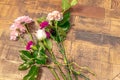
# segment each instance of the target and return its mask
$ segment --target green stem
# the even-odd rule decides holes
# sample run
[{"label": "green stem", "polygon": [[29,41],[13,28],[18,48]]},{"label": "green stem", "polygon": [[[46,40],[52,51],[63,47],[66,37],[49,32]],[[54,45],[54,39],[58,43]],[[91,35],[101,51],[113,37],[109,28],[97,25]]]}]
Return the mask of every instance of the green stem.
[{"label": "green stem", "polygon": [[64,80],[67,80],[65,75],[60,67],[60,66],[57,60],[56,59],[56,58],[52,51],[48,50],[49,53],[51,54],[54,64],[56,64],[60,73],[61,73],[61,77],[62,76]]},{"label": "green stem", "polygon": [[58,44],[61,52],[64,58],[64,62],[66,65],[68,72],[68,74],[69,80],[72,80],[71,71],[70,67],[69,62],[66,55],[64,45],[63,47],[63,42],[62,42]]},{"label": "green stem", "polygon": [[29,26],[25,25],[26,30],[29,35],[31,40],[34,41],[32,34],[29,32],[28,27]]},{"label": "green stem", "polygon": [[50,70],[52,74],[55,78],[56,80],[60,80],[60,79],[57,73],[53,67],[49,65],[37,65],[38,67],[42,66],[40,67],[46,67]]},{"label": "green stem", "polygon": [[52,60],[57,67],[59,71],[60,72],[62,77],[63,77],[64,80],[67,80],[65,75],[60,67],[59,63],[56,58],[54,54],[51,49],[49,49],[45,46],[47,45],[46,41],[43,41],[43,43],[48,52],[51,54]]},{"label": "green stem", "polygon": [[55,78],[56,80],[60,80],[60,77],[59,79],[58,75],[54,69],[48,68],[51,72]]},{"label": "green stem", "polygon": [[24,43],[25,46],[27,42],[19,35],[20,40]]},{"label": "green stem", "polygon": [[63,45],[63,43],[60,39],[60,37],[57,24],[59,23],[56,21],[55,22],[55,26],[57,34],[59,37],[60,42],[62,42],[62,44],[58,43],[57,41],[58,46],[60,44],[59,49],[60,47],[60,52],[61,52],[64,59],[64,64],[65,62],[68,72],[68,74],[69,80],[72,80],[70,67],[69,64],[68,60],[67,59],[66,52],[65,54],[65,49]]}]

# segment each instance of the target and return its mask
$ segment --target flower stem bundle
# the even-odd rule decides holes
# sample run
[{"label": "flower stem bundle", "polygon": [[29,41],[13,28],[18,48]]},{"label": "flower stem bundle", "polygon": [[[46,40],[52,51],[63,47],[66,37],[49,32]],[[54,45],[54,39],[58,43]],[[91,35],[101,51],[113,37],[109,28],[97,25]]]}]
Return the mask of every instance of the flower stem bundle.
[{"label": "flower stem bundle", "polygon": [[[67,56],[63,42],[66,40],[67,33],[69,32],[71,26],[70,23],[70,12],[69,10],[70,8],[78,3],[78,0],[71,0],[71,2],[68,0],[62,0],[62,12],[56,11],[54,11],[48,14],[46,17],[38,18],[37,21],[39,25],[39,27],[37,31],[31,32],[29,25],[33,22],[35,22],[28,16],[23,16],[19,17],[15,20],[13,24],[10,28],[11,31],[10,40],[18,40],[19,38],[23,41],[25,41],[26,50],[20,50],[20,56],[24,63],[19,66],[19,70],[25,70],[29,69],[28,75],[24,76],[23,80],[37,80],[38,75],[39,71],[40,68],[45,67],[49,69],[53,75],[55,79],[56,80],[78,80],[78,76],[81,76],[86,79],[84,80],[90,80],[81,72],[85,70],[93,74],[94,74],[93,72],[88,69],[90,68],[84,67],[80,67],[77,63],[73,62],[70,62]],[[53,41],[56,42],[57,45],[59,50],[60,55],[62,55],[62,63],[57,59],[56,54],[58,53],[54,53],[53,48]],[[27,37],[28,39],[24,38],[26,34],[30,35]],[[75,66],[79,68],[79,70],[77,70],[73,67]],[[32,27],[34,27],[33,25]]]}]

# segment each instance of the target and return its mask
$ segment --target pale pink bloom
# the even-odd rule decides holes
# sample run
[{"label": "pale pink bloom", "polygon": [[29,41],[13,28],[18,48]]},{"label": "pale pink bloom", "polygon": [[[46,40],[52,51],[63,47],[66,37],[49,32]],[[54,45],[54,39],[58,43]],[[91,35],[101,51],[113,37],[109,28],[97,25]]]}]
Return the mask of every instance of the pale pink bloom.
[{"label": "pale pink bloom", "polygon": [[25,26],[21,24],[16,24],[16,26],[17,26],[19,31],[21,32],[19,33],[24,33],[26,30]]},{"label": "pale pink bloom", "polygon": [[10,30],[16,30],[18,27],[14,24],[13,24],[10,26]]},{"label": "pale pink bloom", "polygon": [[31,23],[33,21],[32,18],[31,18],[28,16],[20,16],[22,17],[17,17],[19,18],[15,19],[15,23],[20,23],[24,22],[27,23]]},{"label": "pale pink bloom", "polygon": [[52,21],[50,20],[54,20],[54,15],[51,13],[49,13],[47,17],[47,20]]},{"label": "pale pink bloom", "polygon": [[26,29],[25,28],[22,24],[16,23],[15,23],[10,26],[10,30],[14,31],[12,30],[16,31],[14,30],[19,30],[21,32],[19,33],[24,33]]},{"label": "pale pink bloom", "polygon": [[23,34],[26,30],[25,26],[23,26],[25,25],[21,23],[31,23],[33,21],[32,18],[31,18],[28,16],[20,16],[22,17],[18,17],[17,20],[16,18],[14,22],[10,27],[11,32],[10,36],[10,40],[16,40],[19,35],[19,34]]},{"label": "pale pink bloom", "polygon": [[17,37],[13,35],[11,37],[10,35],[10,40],[17,40]]},{"label": "pale pink bloom", "polygon": [[54,19],[57,21],[61,21],[63,18],[62,12],[61,14],[59,11],[53,11],[52,14],[54,15]]},{"label": "pale pink bloom", "polygon": [[11,30],[10,36],[10,40],[16,40],[19,34],[17,31],[13,30],[12,32]]},{"label": "pale pink bloom", "polygon": [[58,11],[54,11],[50,13],[49,13],[47,17],[47,20],[51,21],[52,20],[61,21],[63,18],[63,14]]}]

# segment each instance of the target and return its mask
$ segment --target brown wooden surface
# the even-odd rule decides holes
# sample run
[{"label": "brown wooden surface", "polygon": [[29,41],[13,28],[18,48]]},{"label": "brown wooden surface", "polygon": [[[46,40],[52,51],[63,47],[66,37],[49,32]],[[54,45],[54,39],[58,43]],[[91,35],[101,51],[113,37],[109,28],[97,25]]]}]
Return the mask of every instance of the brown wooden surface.
[{"label": "brown wooden surface", "polygon": [[[79,5],[78,5],[71,9],[72,13],[72,17],[71,20],[74,25],[68,35],[68,37],[66,41],[65,42],[66,48],[68,55],[68,57],[82,66],[87,66],[91,68],[91,70],[95,72],[97,76],[95,77],[88,75],[91,79],[92,80],[120,80],[120,0],[79,0]],[[17,70],[18,66],[21,62],[21,60],[19,56],[18,50],[19,50],[25,47],[20,45],[22,45],[23,44],[17,42],[11,41],[9,41],[9,27],[12,23],[14,19],[18,17],[18,16],[27,15],[31,17],[35,20],[38,17],[45,16],[49,12],[55,10],[60,10],[61,0],[0,0],[0,80],[22,80],[23,75],[27,74],[25,73],[27,72],[22,72]],[[43,69],[42,73],[43,72],[41,80],[53,80],[52,76],[47,69]],[[83,79],[78,79],[81,80]]]}]

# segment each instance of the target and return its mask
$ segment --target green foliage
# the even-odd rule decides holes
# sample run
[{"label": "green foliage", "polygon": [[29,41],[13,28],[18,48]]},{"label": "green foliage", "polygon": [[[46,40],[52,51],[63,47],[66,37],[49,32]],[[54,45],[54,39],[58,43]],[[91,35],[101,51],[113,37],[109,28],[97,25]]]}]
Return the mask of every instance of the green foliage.
[{"label": "green foliage", "polygon": [[29,68],[32,64],[34,64],[33,58],[29,51],[23,50],[20,51],[20,56],[23,61],[24,59],[24,63],[19,66],[19,70],[25,70]]},{"label": "green foliage", "polygon": [[57,29],[54,29],[54,33],[52,34],[52,38],[58,42],[59,43],[65,40],[67,32],[69,31],[70,27],[70,21],[69,23],[70,17],[70,12],[66,12],[65,14],[64,12],[63,19],[62,21],[58,21],[57,24]]},{"label": "green foliage", "polygon": [[33,55],[34,55],[35,59],[35,62],[38,64],[46,64],[47,59],[47,55],[45,54],[44,50],[39,50],[41,51],[35,51]]},{"label": "green foliage", "polygon": [[58,26],[62,26],[63,25],[70,20],[70,12],[68,11],[69,12],[65,12],[63,15],[63,20],[58,22]]},{"label": "green foliage", "polygon": [[37,50],[37,46],[33,46],[31,47],[33,50]]},{"label": "green foliage", "polygon": [[73,6],[77,4],[78,2],[78,0],[72,0],[70,4],[72,5],[70,6]]},{"label": "green foliage", "polygon": [[33,51],[33,55],[35,62],[35,63],[40,64],[46,64],[47,59],[47,55],[45,53],[45,48],[43,43],[42,42],[38,42],[37,45],[37,50],[35,50]]},{"label": "green foliage", "polygon": [[30,52],[25,50],[20,50],[22,51],[18,51],[20,52],[20,56],[22,60],[27,61],[31,59],[32,57],[31,53]]},{"label": "green foliage", "polygon": [[38,41],[37,45],[37,49],[39,50],[43,50],[41,49],[45,50],[45,47],[43,43]]},{"label": "green foliage", "polygon": [[62,8],[64,12],[68,10],[70,8],[78,3],[78,0],[72,0],[71,2],[68,0],[62,0]]},{"label": "green foliage", "polygon": [[52,48],[52,43],[50,39],[46,39],[45,38],[44,43],[47,49],[51,50]]},{"label": "green foliage", "polygon": [[39,55],[41,56],[37,56],[37,58],[35,60],[37,64],[46,64],[47,58],[48,57],[44,54]]},{"label": "green foliage", "polygon": [[39,70],[39,69],[40,68],[35,65],[33,65],[30,70],[28,74],[22,79],[25,80],[36,80]]},{"label": "green foliage", "polygon": [[70,21],[69,23],[70,19],[70,12],[66,12],[65,14],[64,12],[63,19],[63,20],[58,22],[58,26],[61,27],[66,33],[70,28]]},{"label": "green foliage", "polygon": [[69,0],[62,0],[62,7],[63,11],[64,11],[68,10],[71,6],[70,5]]},{"label": "green foliage", "polygon": [[19,70],[25,70],[29,68],[30,66],[30,64],[26,62],[24,63],[19,66]]}]

